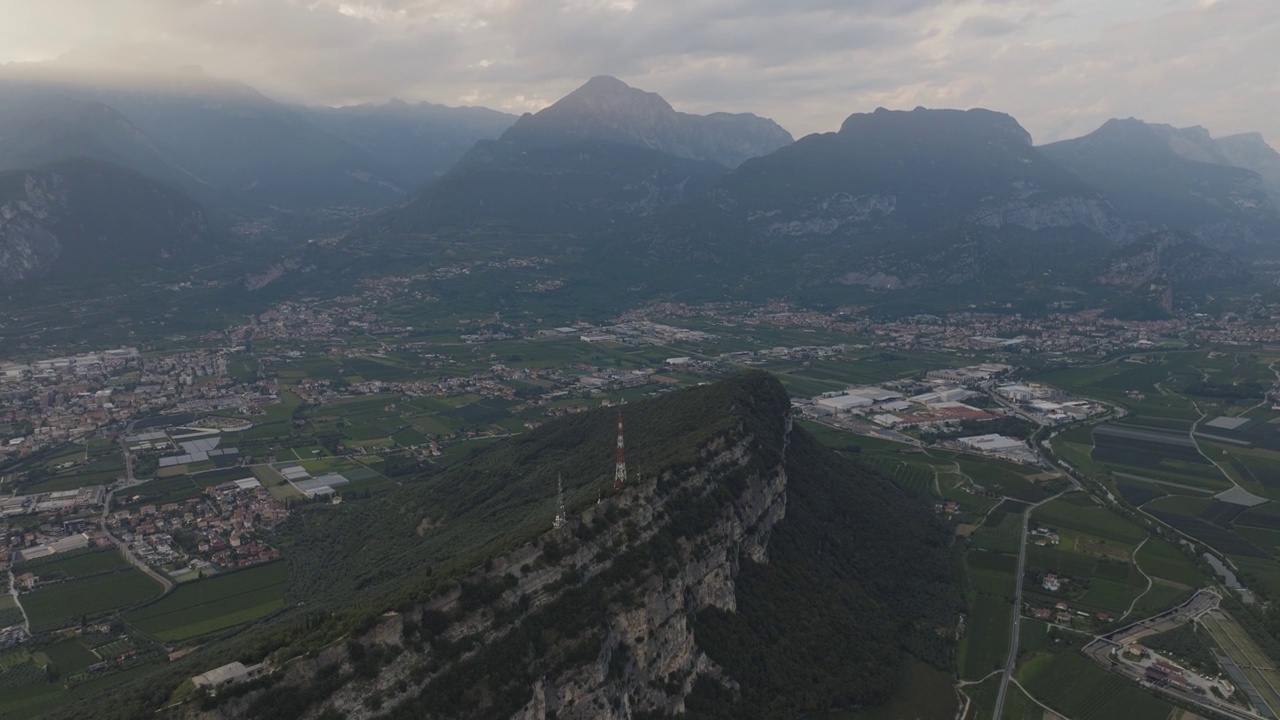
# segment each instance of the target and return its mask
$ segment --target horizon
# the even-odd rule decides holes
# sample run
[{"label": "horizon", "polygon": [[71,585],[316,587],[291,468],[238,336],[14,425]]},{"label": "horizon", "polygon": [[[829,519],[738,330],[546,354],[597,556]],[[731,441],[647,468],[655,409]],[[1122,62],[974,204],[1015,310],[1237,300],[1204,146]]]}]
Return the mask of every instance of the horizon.
[{"label": "horizon", "polygon": [[1245,130],[1238,132],[1224,132],[1200,122],[1180,124],[1130,115],[1117,115],[1107,118],[1076,136],[1047,139],[1038,137],[1017,115],[1002,108],[989,106],[934,106],[894,107],[878,106],[851,110],[832,127],[799,134],[773,116],[749,111],[709,110],[702,112],[694,112],[679,106],[661,93],[616,76],[598,73],[590,75],[561,96],[535,109],[513,112],[481,104],[451,104],[432,98],[410,99],[394,96],[341,104],[313,103],[276,96],[242,79],[218,75],[201,66],[192,64],[161,69],[155,67],[126,69],[113,68],[104,72],[100,67],[87,72],[83,66],[69,65],[55,59],[48,61],[22,61],[0,62],[0,74],[7,70],[52,70],[54,74],[41,76],[40,81],[48,83],[84,83],[94,86],[137,84],[144,87],[151,83],[187,78],[194,71],[200,77],[214,82],[240,85],[261,95],[269,100],[288,106],[296,105],[331,108],[375,107],[398,103],[410,106],[423,105],[448,108],[489,110],[506,114],[516,119],[525,114],[534,114],[549,107],[597,77],[607,77],[621,82],[631,89],[660,95],[677,112],[704,114],[719,112],[745,113],[772,120],[798,140],[808,136],[837,132],[848,117],[884,110],[892,112],[909,112],[916,109],[933,110],[985,110],[1009,115],[1032,136],[1032,144],[1036,147],[1091,134],[1113,120],[1135,120],[1150,125],[1166,125],[1179,130],[1203,129],[1216,139],[1240,135],[1257,134],[1268,145],[1276,149],[1267,134],[1259,130]]},{"label": "horizon", "polygon": [[241,81],[282,102],[335,107],[390,100],[488,108],[517,115],[546,107],[593,75],[606,74],[660,95],[685,113],[748,112],[773,119],[797,137],[834,130],[851,112],[879,107],[988,108],[1014,115],[1040,144],[1087,134],[1111,117],[1133,117],[1177,127],[1204,126],[1218,137],[1249,132],[1280,139],[1280,122],[1269,112],[1267,98],[1276,97],[1274,38],[1280,12],[1265,0],[1136,0],[1117,9],[1099,0],[1063,0],[1048,5],[1015,0],[994,5],[980,0],[921,0],[906,5],[870,0],[852,8],[829,0],[811,0],[785,10],[746,0],[706,0],[680,7],[650,0],[567,0],[552,8],[518,0],[477,4],[443,0],[320,0],[304,6],[283,0],[175,5],[164,0],[127,0],[106,13],[88,0],[57,0],[41,6],[18,5],[0,36],[0,62],[42,62],[70,56],[98,66],[143,67],[198,65],[217,77]]}]

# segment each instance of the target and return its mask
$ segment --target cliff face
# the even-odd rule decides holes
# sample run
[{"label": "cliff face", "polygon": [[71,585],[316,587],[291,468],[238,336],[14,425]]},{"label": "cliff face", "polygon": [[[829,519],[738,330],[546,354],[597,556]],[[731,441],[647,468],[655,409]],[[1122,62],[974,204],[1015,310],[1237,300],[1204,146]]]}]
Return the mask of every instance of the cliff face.
[{"label": "cliff face", "polygon": [[53,163],[36,169],[0,172],[0,286],[55,274],[95,274],[107,269],[144,264],[152,264],[196,250],[208,237],[208,222],[201,207],[180,192],[137,173],[105,162],[79,159]]},{"label": "cliff face", "polygon": [[[314,718],[332,707],[351,719],[381,717],[512,717],[520,720],[630,718],[642,713],[681,713],[697,679],[706,678],[734,691],[736,686],[695,642],[693,618],[707,608],[736,611],[736,581],[742,560],[767,563],[770,532],[786,513],[785,453],[792,420],[786,415],[762,439],[741,424],[704,446],[694,467],[642,479],[530,543],[493,559],[448,591],[401,613],[386,614],[375,628],[359,637],[357,654],[391,652],[374,677],[361,677],[351,650],[338,646],[310,658],[284,664],[279,687],[308,687],[328,677],[351,678],[301,716]],[[207,718],[228,718],[261,713],[259,691],[197,716]]]}]

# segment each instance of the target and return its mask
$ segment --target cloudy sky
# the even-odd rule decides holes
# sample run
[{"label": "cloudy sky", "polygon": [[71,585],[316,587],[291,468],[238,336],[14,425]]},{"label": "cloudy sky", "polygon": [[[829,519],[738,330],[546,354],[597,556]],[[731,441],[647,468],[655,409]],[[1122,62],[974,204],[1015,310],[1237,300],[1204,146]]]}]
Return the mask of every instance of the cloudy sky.
[{"label": "cloudy sky", "polygon": [[45,60],[67,54],[155,66],[197,64],[214,74],[242,80],[273,96],[330,105],[398,98],[457,104],[479,104],[515,112],[539,109],[596,74],[611,74],[665,97],[678,109],[748,111],[773,117],[797,135],[835,129],[849,113],[885,107],[987,107],[1012,113],[1042,142],[1083,134],[1113,116],[1208,127],[1217,135],[1257,129],[1280,147],[1280,3],[1275,0],[39,0],[0,0],[0,62]]}]

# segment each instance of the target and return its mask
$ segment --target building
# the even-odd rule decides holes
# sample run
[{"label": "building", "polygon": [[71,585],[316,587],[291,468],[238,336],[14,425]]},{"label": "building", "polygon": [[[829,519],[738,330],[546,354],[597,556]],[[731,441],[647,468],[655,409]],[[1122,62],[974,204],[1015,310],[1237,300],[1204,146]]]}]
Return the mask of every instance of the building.
[{"label": "building", "polygon": [[859,395],[848,394],[832,397],[822,398],[817,401],[817,405],[835,412],[850,412],[856,409],[870,407],[875,402],[870,398]]},{"label": "building", "polygon": [[234,662],[192,677],[192,681],[196,688],[207,687],[213,692],[220,688],[254,679],[263,675],[267,671],[263,663],[247,666],[240,662]]}]

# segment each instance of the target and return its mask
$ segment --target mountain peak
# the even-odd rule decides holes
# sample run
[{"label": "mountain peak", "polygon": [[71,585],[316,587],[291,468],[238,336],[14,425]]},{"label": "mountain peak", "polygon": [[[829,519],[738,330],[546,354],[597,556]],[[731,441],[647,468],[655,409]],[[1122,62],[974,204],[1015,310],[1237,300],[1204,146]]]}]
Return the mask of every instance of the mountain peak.
[{"label": "mountain peak", "polygon": [[534,114],[522,116],[502,137],[501,141],[528,147],[553,147],[586,141],[604,141],[648,148],[681,158],[713,161],[732,168],[749,158],[766,154],[792,142],[791,135],[771,120],[747,114],[735,115],[720,113],[704,116],[678,112],[658,94],[635,88],[612,76],[601,75],[593,78],[552,105]]}]

